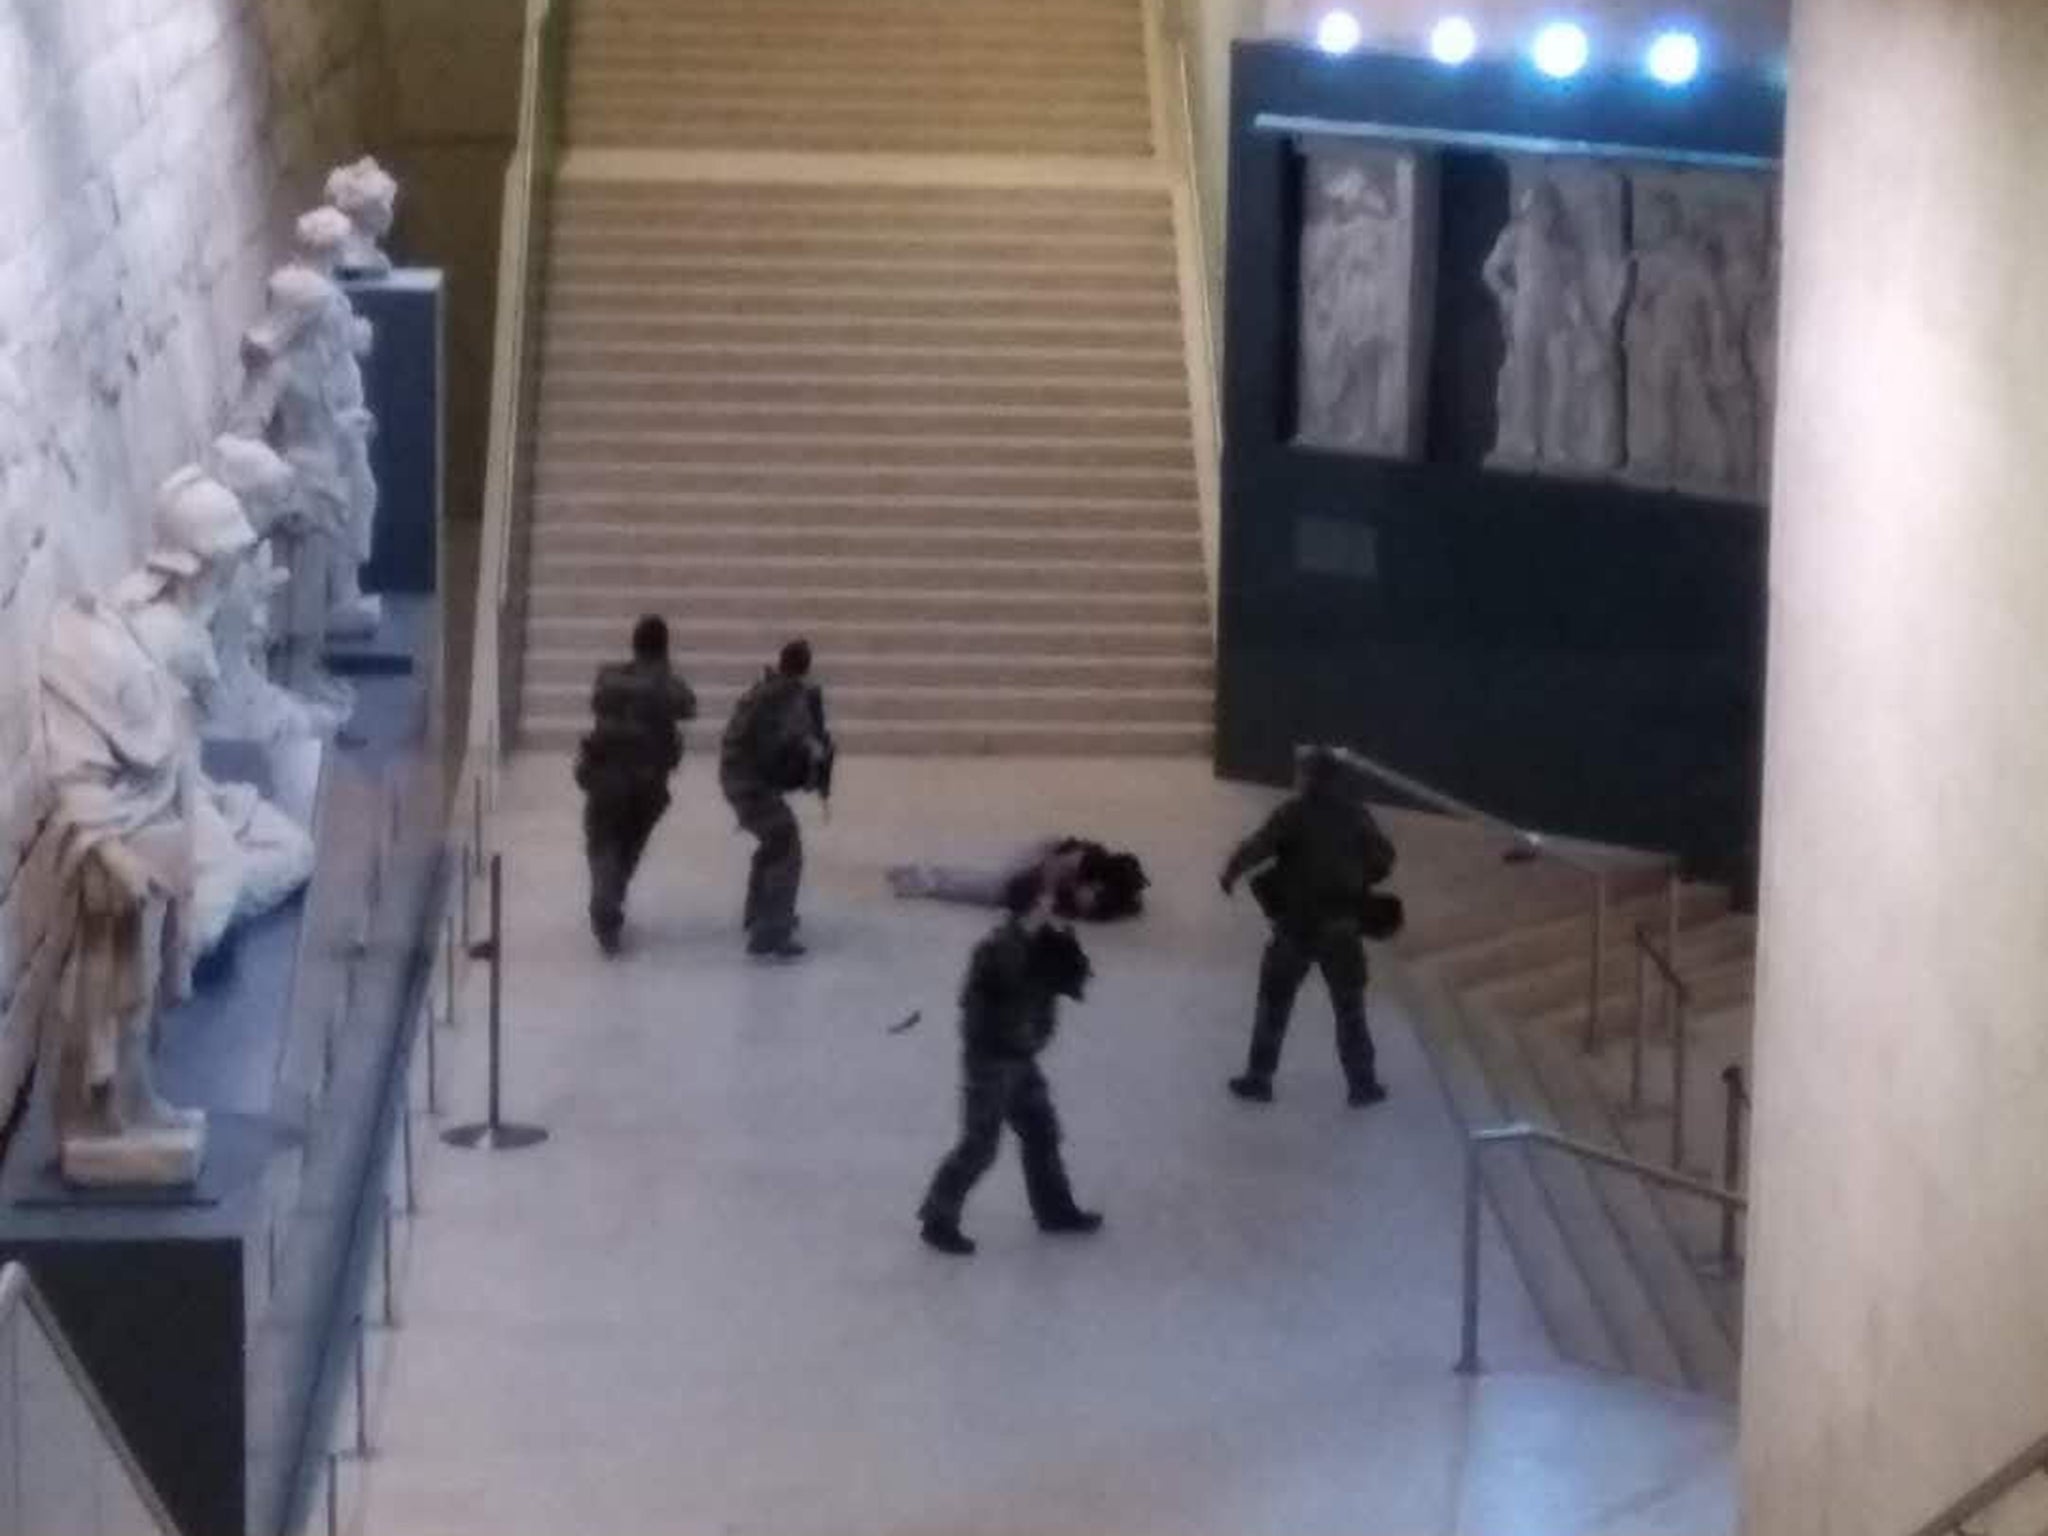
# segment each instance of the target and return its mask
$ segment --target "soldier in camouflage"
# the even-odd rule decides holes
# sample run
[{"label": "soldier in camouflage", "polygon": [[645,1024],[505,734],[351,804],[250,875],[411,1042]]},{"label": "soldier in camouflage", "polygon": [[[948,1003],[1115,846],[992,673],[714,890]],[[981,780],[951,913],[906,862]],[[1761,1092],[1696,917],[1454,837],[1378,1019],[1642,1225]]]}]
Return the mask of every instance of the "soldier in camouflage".
[{"label": "soldier in camouflage", "polygon": [[585,794],[584,829],[590,876],[589,916],[594,936],[606,955],[620,949],[626,891],[653,831],[670,802],[667,779],[681,761],[683,746],[679,724],[696,716],[696,701],[690,688],[670,667],[668,626],[658,616],[640,618],[632,635],[632,660],[600,668],[592,693],[593,729],[581,741],[575,774]]},{"label": "soldier in camouflage", "polygon": [[1372,887],[1392,872],[1395,851],[1364,805],[1360,786],[1337,752],[1313,747],[1298,755],[1298,791],[1232,853],[1219,880],[1226,897],[1246,872],[1268,865],[1252,884],[1273,929],[1261,966],[1255,1020],[1246,1071],[1228,1084],[1237,1097],[1260,1104],[1272,1100],[1272,1084],[1296,995],[1311,966],[1320,968],[1334,1008],[1338,1052],[1353,1106],[1371,1106],[1387,1097],[1376,1071],[1376,1053],[1365,1015],[1367,970],[1361,912]]},{"label": "soldier in camouflage", "polygon": [[795,937],[803,857],[798,822],[785,797],[790,792],[820,788],[832,757],[832,743],[824,728],[822,696],[809,680],[813,655],[807,642],[798,639],[784,646],[775,665],[736,703],[721,743],[720,784],[742,830],[756,839],[743,912],[748,954],[764,959],[795,959],[805,952]]},{"label": "soldier in camouflage", "polygon": [[1052,925],[1052,895],[1041,871],[1031,868],[1011,878],[1002,897],[1008,917],[974,950],[961,995],[962,1075],[961,1128],[958,1143],[936,1171],[919,1212],[924,1242],[941,1252],[965,1257],[976,1250],[959,1225],[966,1198],[997,1158],[1003,1126],[1010,1126],[1018,1136],[1028,1197],[1039,1228],[1049,1233],[1089,1234],[1100,1228],[1103,1217],[1076,1205],[1060,1151],[1061,1130],[1038,1059],[1057,1027],[1057,997],[1080,997],[1088,977],[1087,961],[1069,931]]}]

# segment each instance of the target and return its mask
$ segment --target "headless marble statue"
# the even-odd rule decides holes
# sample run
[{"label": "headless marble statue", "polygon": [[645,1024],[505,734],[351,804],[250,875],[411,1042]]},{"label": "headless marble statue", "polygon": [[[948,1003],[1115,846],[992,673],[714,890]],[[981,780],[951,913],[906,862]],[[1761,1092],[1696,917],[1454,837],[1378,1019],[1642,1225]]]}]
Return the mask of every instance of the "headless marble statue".
[{"label": "headless marble statue", "polygon": [[193,827],[199,792],[180,716],[178,689],[114,605],[85,595],[60,604],[51,617],[41,661],[41,703],[52,785],[62,899],[73,906],[76,934],[53,1000],[54,1110],[61,1173],[70,1182],[89,1185],[190,1183],[197,1176],[205,1148],[205,1115],[169,1105],[156,1090],[151,1063],[152,1038],[159,1007],[178,998],[190,972],[184,958],[193,881]]},{"label": "headless marble statue", "polygon": [[145,565],[117,585],[112,600],[136,636],[178,686],[181,744],[197,789],[191,816],[193,879],[182,982],[189,984],[189,968],[223,942],[231,927],[278,906],[310,880],[315,854],[310,836],[248,785],[214,783],[199,765],[199,730],[217,697],[223,677],[209,628],[256,544],[256,535],[234,493],[193,466],[171,476],[160,490],[156,511],[155,548]]},{"label": "headless marble statue", "polygon": [[391,272],[392,262],[380,246],[394,224],[398,184],[372,157],[366,157],[331,170],[323,189],[328,204],[347,218],[351,229],[336,256],[335,270],[345,276],[382,276]]}]

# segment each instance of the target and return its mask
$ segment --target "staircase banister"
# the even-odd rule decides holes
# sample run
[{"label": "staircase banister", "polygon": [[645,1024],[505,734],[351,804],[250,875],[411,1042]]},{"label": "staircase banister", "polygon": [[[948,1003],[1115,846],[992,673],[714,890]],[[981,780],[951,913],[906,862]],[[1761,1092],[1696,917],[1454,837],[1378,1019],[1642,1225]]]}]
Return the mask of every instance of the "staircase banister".
[{"label": "staircase banister", "polygon": [[[1444,814],[1472,823],[1511,841],[1519,849],[1564,865],[1597,880],[1612,872],[1612,866],[1559,845],[1543,833],[1520,826],[1350,748],[1338,748],[1339,755],[1347,765],[1374,778],[1402,794]],[[1666,856],[1642,855],[1639,861],[1646,867],[1665,867],[1671,862]]]},{"label": "staircase banister", "polygon": [[1641,1178],[1650,1183],[1701,1198],[1735,1211],[1746,1211],[1749,1203],[1745,1194],[1631,1157],[1541,1126],[1524,1122],[1472,1131],[1469,1140],[1479,1148],[1514,1143],[1532,1143]]},{"label": "staircase banister", "polygon": [[520,106],[515,147],[504,174],[486,464],[470,658],[470,692],[461,783],[483,784],[492,801],[504,731],[503,612],[509,599],[519,530],[520,454],[524,431],[523,406],[530,388],[528,344],[540,185],[550,170],[550,140],[557,118],[551,97],[559,92],[559,67],[569,0],[527,0],[522,56]]},{"label": "staircase banister", "polygon": [[1654,938],[1645,926],[1638,924],[1634,931],[1634,943],[1639,952],[1653,965],[1683,1003],[1690,1003],[1692,994],[1676,965],[1676,957]]},{"label": "staircase banister", "polygon": [[1959,1536],[1963,1524],[1994,1504],[2033,1475],[2048,1474],[2048,1435],[2044,1435],[1955,1500],[1932,1519],[1913,1529],[1909,1536]]}]

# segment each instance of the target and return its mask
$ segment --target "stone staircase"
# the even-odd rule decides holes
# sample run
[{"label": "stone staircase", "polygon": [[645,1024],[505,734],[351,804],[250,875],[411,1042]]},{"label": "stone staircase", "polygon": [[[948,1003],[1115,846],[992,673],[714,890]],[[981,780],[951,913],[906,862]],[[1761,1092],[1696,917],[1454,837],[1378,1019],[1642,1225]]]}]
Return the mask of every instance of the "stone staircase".
[{"label": "stone staircase", "polygon": [[[1212,713],[1212,661],[1171,177],[1152,150],[1139,0],[1053,0],[1027,13],[991,0],[768,0],[580,3],[571,53],[570,155],[556,189],[549,250],[521,737],[529,746],[566,746],[586,727],[588,679],[644,610],[669,618],[680,668],[700,692],[708,731],[788,636],[811,638],[844,746],[888,753],[1195,754],[1208,750]],[[1114,79],[1124,127],[1061,140],[996,112],[1014,91],[1047,107],[1046,124]],[[819,99],[784,78],[782,47],[841,83]],[[789,132],[753,134],[775,103],[791,112]],[[802,132],[835,125],[816,153],[799,153]]]},{"label": "stone staircase", "polygon": [[[1635,931],[1639,923],[1661,938],[1665,923],[1665,879],[1656,864],[1612,850],[1584,850],[1611,862],[1608,940],[1603,959],[1602,1048],[1591,1057],[1582,1052],[1592,932],[1587,878],[1553,863],[1505,864],[1499,842],[1425,816],[1392,820],[1403,863],[1394,885],[1408,897],[1410,921],[1385,980],[1415,1018],[1452,1106],[1468,1129],[1524,1120],[1665,1168],[1670,1162],[1670,1041],[1653,993],[1642,1113],[1629,1111],[1629,1043],[1636,1007]],[[1740,1274],[1721,1265],[1719,1208],[1545,1149],[1499,1148],[1483,1164],[1489,1200],[1559,1351],[1583,1365],[1638,1375],[1666,1385],[1734,1397],[1740,1353]],[[1749,1056],[1755,928],[1719,888],[1686,884],[1680,892],[1678,966],[1692,991],[1683,1172],[1712,1183],[1722,1182],[1723,1068]]]},{"label": "stone staircase", "polygon": [[573,20],[569,134],[577,145],[646,148],[1146,156],[1153,152],[1142,9],[1134,0],[771,0],[578,0]]}]

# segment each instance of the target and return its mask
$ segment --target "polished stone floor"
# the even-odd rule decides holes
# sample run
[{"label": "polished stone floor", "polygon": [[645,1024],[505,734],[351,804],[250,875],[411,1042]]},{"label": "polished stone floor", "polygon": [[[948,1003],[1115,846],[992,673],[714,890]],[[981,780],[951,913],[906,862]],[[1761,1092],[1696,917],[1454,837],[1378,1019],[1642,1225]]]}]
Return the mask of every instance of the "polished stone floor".
[{"label": "polished stone floor", "polygon": [[[1308,991],[1272,1108],[1241,1106],[1221,1086],[1239,1065],[1262,926],[1247,897],[1226,903],[1213,882],[1222,854],[1273,797],[1213,781],[1200,764],[847,763],[829,824],[806,802],[808,962],[766,969],[742,958],[734,923],[746,858],[702,755],[689,760],[632,902],[627,956],[602,960],[585,930],[575,794],[560,758],[520,759],[496,831],[508,868],[507,1113],[553,1132],[541,1149],[493,1156],[434,1148],[421,1169],[422,1205],[403,1255],[401,1323],[373,1396],[376,1455],[350,1474],[348,1525],[381,1536],[409,1533],[1088,1533],[1383,1533],[1388,1536],[1722,1536],[1733,1529],[1730,1411],[1559,1367],[1493,1233],[1484,1252],[1486,1376],[1456,1378],[1458,1137],[1407,1022],[1374,1005],[1390,1103],[1364,1114],[1344,1108],[1324,998]],[[969,1206],[981,1254],[959,1262],[923,1250],[911,1217],[923,1182],[954,1129],[953,993],[983,914],[890,899],[881,872],[893,858],[992,856],[1035,834],[1068,829],[1137,847],[1159,883],[1145,921],[1087,935],[1100,978],[1047,1059],[1079,1194],[1109,1216],[1096,1239],[1044,1239],[1030,1224],[1011,1148]],[[483,1107],[482,1030],[473,1008],[442,1053],[445,1108],[466,1119]]]}]

